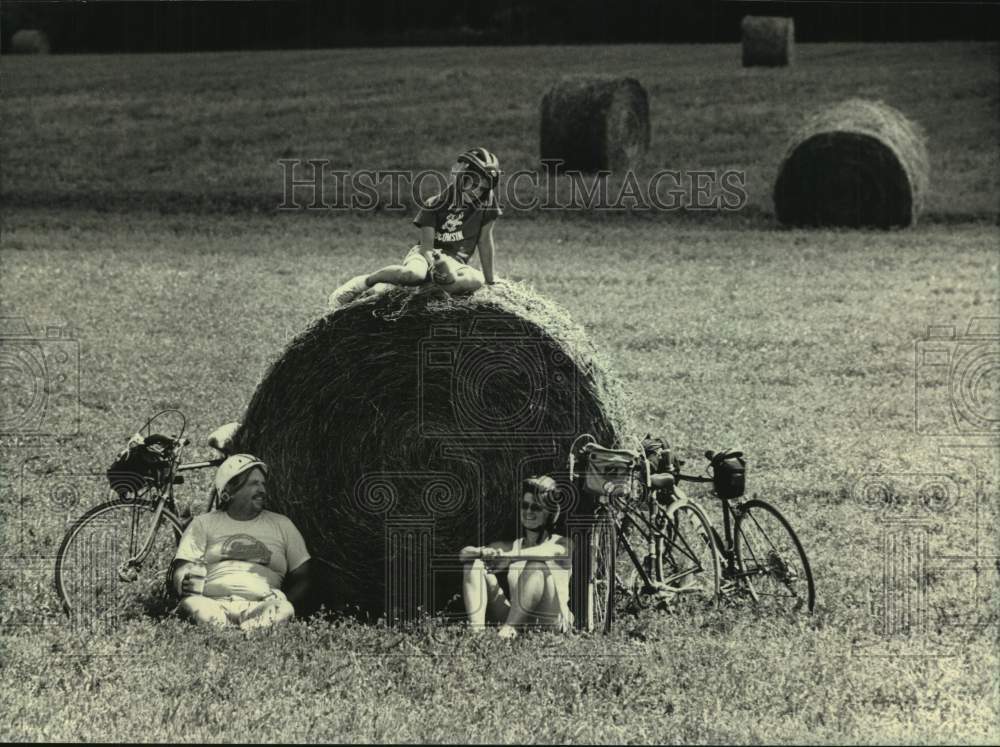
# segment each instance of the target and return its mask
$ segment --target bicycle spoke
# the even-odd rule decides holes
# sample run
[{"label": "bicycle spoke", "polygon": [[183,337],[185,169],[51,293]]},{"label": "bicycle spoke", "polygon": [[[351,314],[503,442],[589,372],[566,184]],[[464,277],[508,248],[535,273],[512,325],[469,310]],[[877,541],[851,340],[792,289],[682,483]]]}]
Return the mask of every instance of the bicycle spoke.
[{"label": "bicycle spoke", "polygon": [[736,525],[735,537],[738,567],[751,595],[764,608],[797,612],[807,608],[810,612],[814,604],[815,592],[808,561],[798,539],[787,522],[776,509],[762,501],[753,500],[744,505]]},{"label": "bicycle spoke", "polygon": [[153,527],[154,504],[123,501],[108,503],[91,510],[70,529],[58,554],[56,568],[56,587],[73,622],[80,624],[117,625],[122,619],[168,612],[170,604],[166,596],[166,575],[175,552],[181,528],[174,517],[165,514],[142,561],[130,563],[131,559],[144,552],[144,544]]},{"label": "bicycle spoke", "polygon": [[706,519],[691,503],[677,508],[662,534],[662,548],[659,580],[667,586],[668,590],[701,593],[714,601],[718,600],[721,574],[718,555],[710,538],[711,528]]}]

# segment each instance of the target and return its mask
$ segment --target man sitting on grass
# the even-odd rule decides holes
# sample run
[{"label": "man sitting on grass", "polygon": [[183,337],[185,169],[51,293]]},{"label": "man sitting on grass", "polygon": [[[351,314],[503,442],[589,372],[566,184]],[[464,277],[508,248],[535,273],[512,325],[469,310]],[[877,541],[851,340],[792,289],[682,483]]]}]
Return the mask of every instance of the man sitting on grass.
[{"label": "man sitting on grass", "polygon": [[227,458],[219,468],[215,478],[218,510],[195,517],[182,536],[172,568],[173,584],[181,599],[177,609],[179,615],[195,623],[225,626],[234,625],[244,630],[267,627],[290,620],[308,595],[310,557],[301,534],[287,516],[264,510],[268,466],[252,455],[236,454]]}]

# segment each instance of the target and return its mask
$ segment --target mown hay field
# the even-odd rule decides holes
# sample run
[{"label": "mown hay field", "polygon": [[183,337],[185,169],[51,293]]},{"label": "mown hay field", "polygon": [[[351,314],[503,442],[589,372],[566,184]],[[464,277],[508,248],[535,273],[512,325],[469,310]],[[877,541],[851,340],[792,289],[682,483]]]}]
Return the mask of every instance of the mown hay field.
[{"label": "mown hay field", "polygon": [[[929,325],[953,325],[961,338],[971,318],[1000,316],[997,246],[997,139],[996,46],[946,45],[798,45],[794,69],[742,69],[738,46],[373,50],[176,56],[4,58],[2,316],[25,318],[34,332],[67,323],[79,352],[79,421],[52,412],[51,439],[8,434],[2,439],[0,607],[0,735],[13,739],[592,741],[997,742],[997,471],[995,433],[952,416],[950,382],[918,365]],[[609,637],[529,635],[509,645],[429,622],[407,631],[349,623],[312,622],[250,639],[191,630],[173,621],[140,620],[100,637],[72,631],[61,621],[51,588],[52,556],[68,520],[104,498],[102,471],[143,417],[162,405],[183,408],[195,437],[241,415],[268,365],[320,313],[331,288],[354,273],[398,258],[413,237],[407,213],[253,212],[280,191],[279,156],[325,157],[344,168],[441,168],[472,142],[490,144],[511,169],[533,165],[540,94],[564,68],[636,76],[651,93],[652,157],[658,167],[747,169],[750,204],[745,211],[692,220],[682,210],[665,216],[508,214],[497,228],[499,274],[530,283],[582,323],[632,395],[635,432],[662,431],[694,467],[702,449],[739,444],[751,455],[751,490],[778,504],[800,532],[816,574],[819,604],[812,618],[791,621],[757,614],[746,605],[626,616]],[[770,216],[770,186],[797,113],[856,94],[883,99],[923,125],[930,139],[931,192],[919,227],[891,232],[778,230]],[[932,556],[920,629],[910,635],[885,636],[884,533],[905,519],[927,528]],[[931,475],[955,490],[947,510],[920,499]],[[196,512],[205,506],[205,480],[181,488]],[[896,487],[873,501],[864,488],[878,478]],[[990,337],[955,343],[991,356]],[[979,391],[980,403],[995,419],[996,392]]]}]

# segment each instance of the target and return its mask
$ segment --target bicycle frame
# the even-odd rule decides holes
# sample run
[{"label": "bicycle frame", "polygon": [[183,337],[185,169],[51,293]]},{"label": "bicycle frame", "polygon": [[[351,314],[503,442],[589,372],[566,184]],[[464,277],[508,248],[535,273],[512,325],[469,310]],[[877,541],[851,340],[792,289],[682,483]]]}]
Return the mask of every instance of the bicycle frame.
[{"label": "bicycle frame", "polygon": [[[134,547],[130,547],[131,556],[122,563],[119,570],[120,575],[125,568],[141,564],[151,550],[155,536],[159,529],[164,512],[170,512],[185,528],[191,519],[185,521],[180,518],[174,498],[174,485],[180,482],[183,478],[178,478],[177,473],[202,469],[219,465],[223,462],[224,458],[184,464],[178,464],[181,450],[187,444],[186,440],[180,443],[171,464],[171,469],[167,479],[165,491],[156,486],[150,486],[157,494],[156,505],[152,522],[140,549],[136,552]],[[132,539],[135,539],[135,516],[133,516]],[[208,511],[213,509],[211,500]]]},{"label": "bicycle frame", "polygon": [[[692,559],[695,554],[684,535],[677,533],[680,543],[663,531],[671,525],[678,510],[683,507],[693,505],[689,498],[675,483],[670,486],[666,501],[661,498],[660,491],[652,487],[648,460],[643,459],[635,469],[645,468],[642,473],[645,479],[635,479],[635,473],[629,484],[638,488],[640,493],[635,500],[630,500],[632,494],[628,491],[607,490],[597,499],[598,504],[605,507],[614,526],[620,546],[624,548],[642,583],[641,593],[651,594],[692,574],[705,570],[701,568],[687,568],[659,581],[651,577],[650,572],[637,550],[628,539],[628,533],[624,530],[630,521],[646,542],[645,557],[653,557],[658,551],[658,543],[667,548],[675,548]],[[647,505],[639,507],[642,502]]]},{"label": "bicycle frame", "polygon": [[[759,568],[749,571],[740,568],[736,558],[735,545],[735,523],[737,515],[741,513],[741,503],[737,502],[735,506],[730,503],[731,499],[714,496],[720,501],[723,520],[723,533],[721,537],[715,536],[715,542],[717,551],[724,564],[723,570],[723,581],[729,583],[729,587],[722,591],[732,591],[734,586],[741,580],[761,575],[767,575],[767,569]],[[676,477],[678,481],[685,481],[699,483],[713,483],[712,478],[678,473]]]}]

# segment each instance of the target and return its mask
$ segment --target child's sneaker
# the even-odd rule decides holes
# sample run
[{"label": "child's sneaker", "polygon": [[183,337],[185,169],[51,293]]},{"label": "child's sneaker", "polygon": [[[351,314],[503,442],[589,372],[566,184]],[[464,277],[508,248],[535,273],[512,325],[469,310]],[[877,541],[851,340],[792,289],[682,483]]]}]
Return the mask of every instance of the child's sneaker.
[{"label": "child's sneaker", "polygon": [[353,278],[335,290],[329,297],[328,304],[330,310],[334,310],[350,303],[357,298],[369,288],[366,282],[368,275],[360,275]]}]

